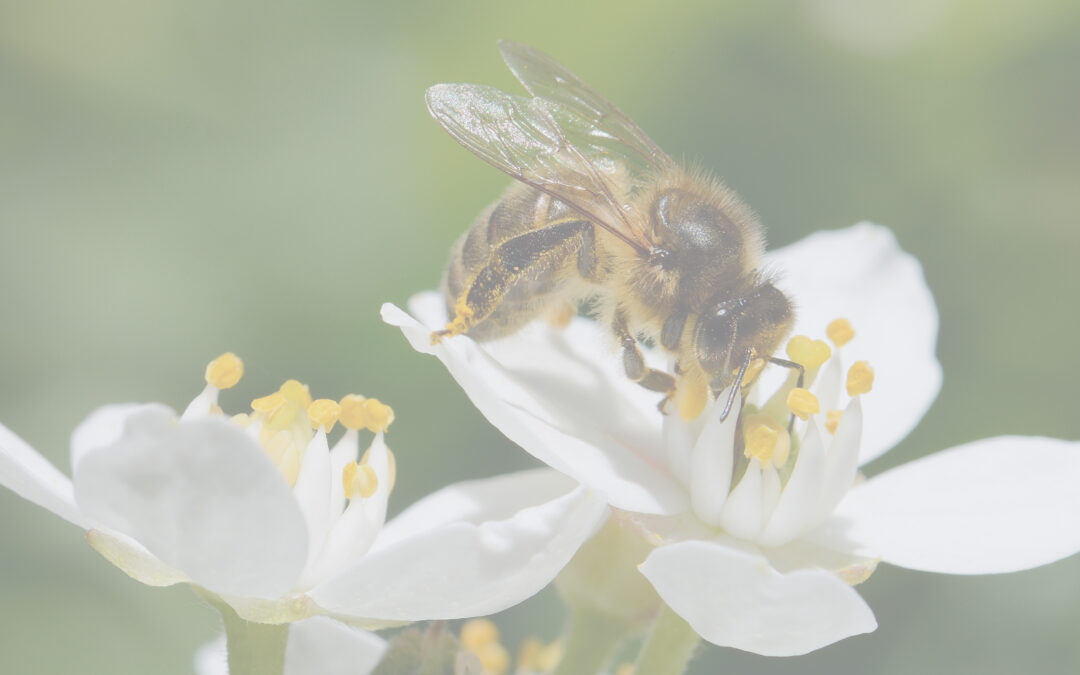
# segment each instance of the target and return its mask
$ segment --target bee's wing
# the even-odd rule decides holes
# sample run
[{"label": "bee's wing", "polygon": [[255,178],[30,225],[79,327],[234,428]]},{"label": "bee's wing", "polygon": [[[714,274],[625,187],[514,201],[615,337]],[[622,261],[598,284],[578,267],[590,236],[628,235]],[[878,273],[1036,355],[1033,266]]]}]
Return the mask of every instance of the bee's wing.
[{"label": "bee's wing", "polygon": [[626,186],[621,186],[613,179],[620,167],[610,156],[574,144],[568,139],[566,125],[558,121],[580,119],[560,104],[541,98],[527,98],[508,94],[489,86],[469,84],[439,84],[428,88],[426,95],[428,108],[433,117],[462,145],[503,172],[564,202],[642,253],[647,253],[651,246],[642,226],[635,222],[622,204]]},{"label": "bee's wing", "polygon": [[560,104],[577,119],[569,122],[560,119],[571,141],[578,145],[587,144],[597,145],[615,155],[637,174],[652,173],[675,167],[675,162],[666,154],[626,115],[572,72],[542,52],[522,44],[501,40],[498,45],[503,58],[515,76],[531,94]]}]

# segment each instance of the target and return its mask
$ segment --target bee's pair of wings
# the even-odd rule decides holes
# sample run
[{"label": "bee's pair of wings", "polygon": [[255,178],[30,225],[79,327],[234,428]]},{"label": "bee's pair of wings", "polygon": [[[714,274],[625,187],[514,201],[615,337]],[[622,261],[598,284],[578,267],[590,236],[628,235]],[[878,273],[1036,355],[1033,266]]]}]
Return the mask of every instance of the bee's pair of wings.
[{"label": "bee's pair of wings", "polygon": [[428,88],[426,96],[429,112],[459,143],[492,165],[516,179],[563,201],[643,254],[653,247],[643,219],[630,212],[626,202],[629,187],[640,177],[669,171],[676,165],[632,120],[563,66],[541,52],[520,44],[502,41],[498,44],[504,61],[533,98],[508,94],[493,87],[470,84],[440,84]]}]

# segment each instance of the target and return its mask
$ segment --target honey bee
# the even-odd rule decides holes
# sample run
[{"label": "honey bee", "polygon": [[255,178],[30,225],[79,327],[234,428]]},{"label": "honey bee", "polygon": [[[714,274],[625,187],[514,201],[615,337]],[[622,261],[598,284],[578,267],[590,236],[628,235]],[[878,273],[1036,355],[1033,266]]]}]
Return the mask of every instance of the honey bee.
[{"label": "honey bee", "polygon": [[[645,388],[664,394],[660,410],[674,397],[681,415],[689,420],[701,413],[709,390],[716,396],[730,390],[721,418],[728,416],[735,394],[767,361],[802,370],[797,364],[771,356],[793,326],[793,303],[758,269],[764,248],[763,228],[753,211],[721,182],[682,167],[659,149],[633,121],[567,69],[540,51],[503,40],[498,44],[504,61],[532,97],[509,94],[492,87],[472,84],[437,84],[426,91],[428,111],[458,143],[518,181],[482,213],[452,249],[443,284],[450,320],[444,329],[432,333],[433,343],[461,333],[485,341],[510,335],[532,320],[593,300],[599,320],[609,325],[620,348],[625,375]],[[674,357],[674,373],[648,367],[638,339],[652,340]]]}]

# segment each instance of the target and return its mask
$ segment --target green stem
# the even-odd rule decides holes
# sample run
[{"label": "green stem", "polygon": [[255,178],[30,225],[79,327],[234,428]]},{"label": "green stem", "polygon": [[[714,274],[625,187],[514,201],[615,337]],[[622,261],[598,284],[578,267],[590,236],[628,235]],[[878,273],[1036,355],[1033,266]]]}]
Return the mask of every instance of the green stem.
[{"label": "green stem", "polygon": [[631,629],[623,623],[599,612],[571,605],[569,609],[569,624],[567,632],[565,653],[552,675],[592,675],[600,672],[607,663],[615,649],[624,640]]},{"label": "green stem", "polygon": [[220,599],[207,593],[200,593],[221,614],[224,624],[227,643],[229,675],[280,675],[284,672],[285,650],[288,636],[289,624],[266,624],[249,622],[240,617],[231,607]]},{"label": "green stem", "polygon": [[662,608],[640,653],[633,672],[644,675],[651,674],[678,675],[684,673],[700,641],[700,637],[689,624],[665,604]]}]

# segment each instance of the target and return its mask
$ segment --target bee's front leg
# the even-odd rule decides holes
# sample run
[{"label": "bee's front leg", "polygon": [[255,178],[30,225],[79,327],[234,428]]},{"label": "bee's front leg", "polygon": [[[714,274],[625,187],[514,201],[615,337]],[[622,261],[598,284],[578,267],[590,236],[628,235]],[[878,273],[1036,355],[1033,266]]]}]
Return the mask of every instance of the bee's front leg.
[{"label": "bee's front leg", "polygon": [[658,369],[648,368],[644,360],[644,356],[636,340],[630,331],[625,316],[617,309],[612,328],[622,347],[623,364],[627,377],[641,386],[649,390],[664,393],[664,398],[658,406],[661,412],[665,412],[666,404],[675,394],[677,387],[676,377],[669,373]]}]

